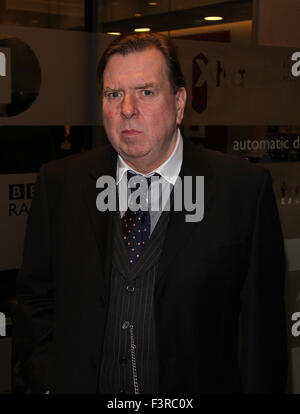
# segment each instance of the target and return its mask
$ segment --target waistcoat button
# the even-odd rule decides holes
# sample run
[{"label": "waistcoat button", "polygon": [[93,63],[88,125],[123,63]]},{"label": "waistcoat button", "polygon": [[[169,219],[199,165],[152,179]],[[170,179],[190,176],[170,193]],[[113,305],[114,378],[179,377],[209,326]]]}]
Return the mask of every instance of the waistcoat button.
[{"label": "waistcoat button", "polygon": [[122,329],[126,329],[130,326],[130,322],[126,321],[124,321],[122,325]]}]

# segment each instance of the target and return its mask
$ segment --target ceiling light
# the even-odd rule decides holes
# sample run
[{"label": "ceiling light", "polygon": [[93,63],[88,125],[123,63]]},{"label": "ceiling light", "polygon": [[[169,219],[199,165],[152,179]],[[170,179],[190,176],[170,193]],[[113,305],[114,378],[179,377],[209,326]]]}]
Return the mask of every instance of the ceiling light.
[{"label": "ceiling light", "polygon": [[148,5],[151,6],[155,6],[159,3],[155,2],[148,2]]},{"label": "ceiling light", "polygon": [[139,17],[143,15],[139,13],[135,13],[134,17],[135,15],[135,17]]},{"label": "ceiling light", "polygon": [[133,30],[136,32],[148,32],[152,30],[149,28],[137,28]]},{"label": "ceiling light", "polygon": [[107,34],[112,35],[119,35],[122,33],[116,32],[107,32]]},{"label": "ceiling light", "polygon": [[205,20],[210,21],[218,21],[223,20],[223,17],[219,16],[208,16],[204,18]]}]

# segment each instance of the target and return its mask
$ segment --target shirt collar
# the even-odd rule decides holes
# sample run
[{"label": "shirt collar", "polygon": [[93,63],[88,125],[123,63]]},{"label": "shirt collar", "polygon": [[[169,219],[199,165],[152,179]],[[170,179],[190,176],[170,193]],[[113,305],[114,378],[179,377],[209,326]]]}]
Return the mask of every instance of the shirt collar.
[{"label": "shirt collar", "polygon": [[166,181],[173,185],[174,185],[179,174],[181,167],[183,156],[183,142],[181,134],[178,127],[177,139],[175,147],[172,153],[166,161],[156,169],[147,174],[143,174],[136,171],[128,165],[122,157],[118,154],[117,167],[117,184],[119,184],[122,179],[124,175],[128,170],[136,172],[138,174],[148,177],[156,173],[160,174]]}]

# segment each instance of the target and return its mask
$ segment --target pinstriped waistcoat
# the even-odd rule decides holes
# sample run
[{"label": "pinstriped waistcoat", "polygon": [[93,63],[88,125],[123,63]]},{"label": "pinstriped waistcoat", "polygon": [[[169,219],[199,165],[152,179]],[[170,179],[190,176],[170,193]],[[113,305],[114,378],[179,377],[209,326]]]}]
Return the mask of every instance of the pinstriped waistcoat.
[{"label": "pinstriped waistcoat", "polygon": [[128,254],[123,239],[121,219],[119,212],[115,213],[113,222],[112,265],[109,309],[105,336],[99,382],[99,393],[135,393],[133,377],[132,354],[131,346],[133,338],[136,363],[136,377],[139,393],[159,393],[156,341],[155,337],[154,308],[154,287],[161,253],[169,219],[169,212],[163,212],[151,235],[139,259],[133,266],[129,264]]}]

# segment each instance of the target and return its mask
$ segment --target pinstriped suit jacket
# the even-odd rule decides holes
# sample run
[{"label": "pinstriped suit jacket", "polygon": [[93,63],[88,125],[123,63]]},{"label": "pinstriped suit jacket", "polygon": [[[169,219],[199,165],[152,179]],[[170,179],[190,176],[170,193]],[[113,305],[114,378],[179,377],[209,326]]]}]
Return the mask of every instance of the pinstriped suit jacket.
[{"label": "pinstriped suit jacket", "polygon": [[[186,211],[172,211],[162,252],[154,294],[157,338],[159,353],[159,380],[162,393],[250,393],[283,392],[286,380],[287,358],[284,301],[284,256],[281,230],[269,173],[263,169],[236,158],[213,151],[196,149],[190,144],[184,143],[183,163],[180,176],[204,176],[205,190],[205,209],[203,221],[196,223],[186,223],[185,218]],[[112,213],[97,211],[95,201],[99,191],[96,187],[96,179],[102,175],[115,175],[116,155],[112,148],[88,152],[44,165],[39,173],[26,234],[23,263],[18,280],[18,299],[31,331],[33,344],[31,356],[22,364],[33,392],[74,393],[96,393],[110,292]],[[241,344],[239,349],[239,320],[240,322]]]}]

